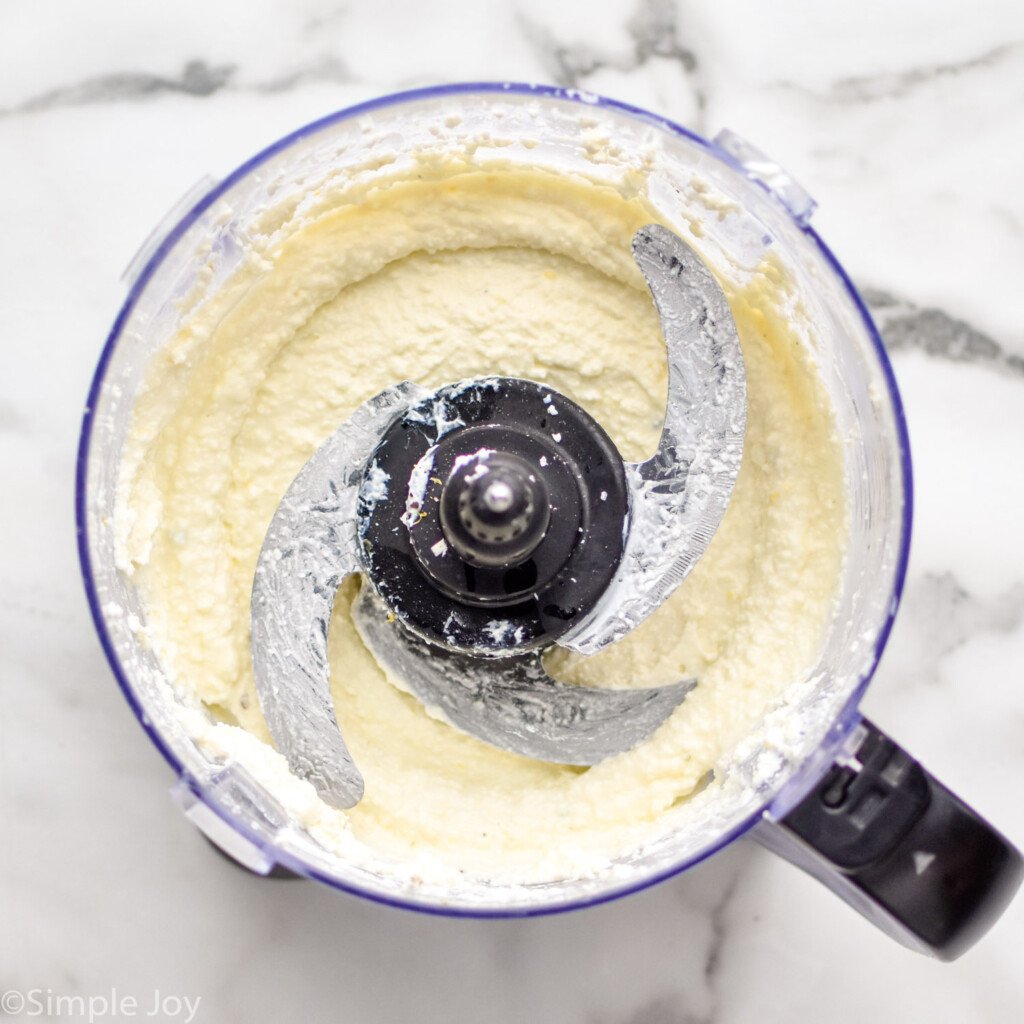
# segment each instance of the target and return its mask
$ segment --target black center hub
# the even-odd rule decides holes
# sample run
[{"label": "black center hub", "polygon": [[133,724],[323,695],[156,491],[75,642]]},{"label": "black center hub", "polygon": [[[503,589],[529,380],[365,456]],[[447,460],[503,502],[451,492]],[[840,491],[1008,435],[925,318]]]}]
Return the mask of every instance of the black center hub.
[{"label": "black center hub", "polygon": [[364,488],[359,525],[369,576],[383,599],[410,628],[430,641],[480,653],[504,654],[553,642],[585,617],[609,584],[621,559],[628,503],[623,463],[614,445],[598,424],[576,404],[546,386],[517,378],[488,378],[444,387],[418,404],[388,429],[370,461],[367,473],[377,482],[387,473],[386,495],[377,486]]}]

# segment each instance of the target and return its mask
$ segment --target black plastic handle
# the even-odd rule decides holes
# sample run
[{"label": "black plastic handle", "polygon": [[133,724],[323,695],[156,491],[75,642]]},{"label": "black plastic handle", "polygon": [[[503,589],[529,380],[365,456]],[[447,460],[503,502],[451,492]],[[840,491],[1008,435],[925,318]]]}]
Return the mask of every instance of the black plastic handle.
[{"label": "black plastic handle", "polygon": [[1024,861],[1019,850],[873,724],[865,719],[857,729],[861,738],[851,753],[832,765],[812,791],[778,821],[756,832],[759,840],[820,879],[879,927],[906,945],[943,960],[955,960],[987,932],[1008,905],[1024,879]]}]

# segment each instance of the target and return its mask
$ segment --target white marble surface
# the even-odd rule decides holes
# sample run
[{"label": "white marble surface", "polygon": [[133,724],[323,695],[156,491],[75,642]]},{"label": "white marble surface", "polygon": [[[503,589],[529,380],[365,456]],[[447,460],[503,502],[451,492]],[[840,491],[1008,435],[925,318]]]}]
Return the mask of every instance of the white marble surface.
[{"label": "white marble surface", "polygon": [[820,200],[816,224],[878,309],[908,408],[917,473],[918,516],[906,602],[865,709],[1018,842],[1024,841],[1024,544],[1021,540],[1024,430],[1024,6],[993,0],[854,4],[547,0],[251,3],[3,0],[0,12],[0,424],[5,544],[0,552],[0,922],[0,989],[137,997],[141,1016],[160,994],[201,999],[196,1021],[555,1021],[567,1024],[732,1024],[797,1021],[1016,1022],[1024,1018],[1024,897],[980,946],[955,965],[941,965],[898,948],[806,876],[749,844],[737,845],[685,876],[604,908],[527,922],[457,922],[389,910],[306,883],[250,879],[215,856],[168,801],[169,774],[116,689],[88,620],[74,550],[72,483],[78,422],[96,355],[122,295],[117,278],[141,239],[189,184],[208,171],[219,175],[286,130],[338,107],[398,88],[447,80],[503,77],[577,84],[658,110],[708,133],[728,124],[782,161]]}]

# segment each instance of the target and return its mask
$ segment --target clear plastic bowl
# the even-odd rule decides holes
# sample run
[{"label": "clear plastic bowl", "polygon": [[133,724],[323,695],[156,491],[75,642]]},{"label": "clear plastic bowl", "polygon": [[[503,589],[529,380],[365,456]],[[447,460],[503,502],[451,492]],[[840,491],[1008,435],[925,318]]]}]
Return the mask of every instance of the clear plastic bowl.
[{"label": "clear plastic bowl", "polygon": [[[878,333],[844,270],[808,223],[814,203],[785,173],[737,137],[725,132],[712,143],[661,117],[589,94],[537,86],[476,83],[397,94],[339,112],[281,139],[188,203],[186,212],[159,227],[129,271],[130,290],[100,357],[83,425],[78,463],[77,508],[82,572],[96,627],[116,678],[140,722],[175,771],[179,802],[208,835],[251,869],[268,873],[275,865],[373,899],[422,910],[461,915],[525,915],[585,905],[624,894],[686,869],[766,820],[778,818],[818,780],[858,723],[857,704],[877,664],[895,613],[905,572],[911,521],[911,475],[908,442],[900,400]],[[182,722],[179,701],[154,654],[138,637],[147,613],[130,581],[115,569],[113,524],[120,455],[150,358],[173,335],[183,315],[230,276],[249,246],[267,232],[260,214],[289,200],[300,211],[316,190],[359,174],[394,173],[423,145],[458,152],[480,166],[511,161],[619,181],[626,172],[643,175],[649,197],[669,224],[690,237],[689,222],[699,220],[701,254],[722,278],[742,282],[770,245],[794,284],[791,320],[811,354],[831,397],[845,452],[851,531],[837,613],[815,670],[766,716],[763,727],[738,748],[728,768],[700,796],[688,825],[632,852],[598,876],[518,886],[468,882],[461,886],[411,885],[383,870],[352,864],[320,847],[239,764],[214,762],[195,745]],[[695,183],[718,202],[719,213],[701,209]],[[766,757],[761,738],[771,733],[773,751]]]}]

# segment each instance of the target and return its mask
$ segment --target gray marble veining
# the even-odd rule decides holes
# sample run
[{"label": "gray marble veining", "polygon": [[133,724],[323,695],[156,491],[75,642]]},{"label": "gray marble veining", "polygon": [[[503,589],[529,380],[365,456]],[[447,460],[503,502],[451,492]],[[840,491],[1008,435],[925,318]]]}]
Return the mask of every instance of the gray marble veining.
[{"label": "gray marble veining", "polygon": [[888,99],[899,99],[914,90],[943,78],[954,78],[968,72],[996,67],[1003,61],[1024,59],[1024,40],[998,45],[977,54],[955,61],[939,62],[871,75],[850,76],[834,80],[827,94],[828,99],[842,103],[871,103]]},{"label": "gray marble veining", "polygon": [[1024,355],[1006,351],[1002,345],[987,333],[939,308],[918,306],[878,288],[862,288],[861,293],[883,336],[887,349],[894,354],[904,350],[917,349],[928,355],[955,362],[981,364],[1017,377],[1024,377]]},{"label": "gray marble veining", "polygon": [[652,59],[659,58],[671,62],[692,89],[700,121],[692,127],[703,129],[702,117],[707,105],[707,97],[699,60],[695,51],[681,42],[678,8],[669,0],[639,0],[625,23],[625,46],[610,51],[588,45],[585,37],[562,38],[544,24],[520,11],[519,20],[526,37],[540,52],[542,63],[553,83],[570,88],[587,88],[589,78],[607,68],[626,73],[644,69]]},{"label": "gray marble veining", "polygon": [[188,60],[177,75],[171,76],[140,72],[123,71],[90,77],[80,81],[56,87],[30,97],[13,106],[0,109],[0,117],[40,112],[62,107],[150,100],[165,94],[178,94],[195,98],[205,98],[227,90],[240,90],[270,94],[286,91],[308,82],[346,82],[349,77],[343,64],[329,55],[310,65],[269,78],[246,84],[239,84],[236,79],[238,68],[232,64],[211,64],[199,59]]}]

